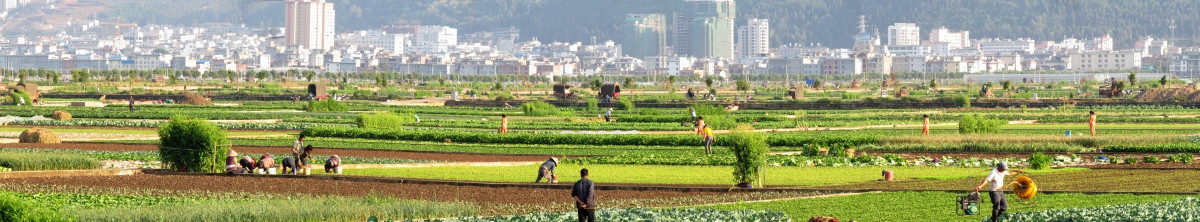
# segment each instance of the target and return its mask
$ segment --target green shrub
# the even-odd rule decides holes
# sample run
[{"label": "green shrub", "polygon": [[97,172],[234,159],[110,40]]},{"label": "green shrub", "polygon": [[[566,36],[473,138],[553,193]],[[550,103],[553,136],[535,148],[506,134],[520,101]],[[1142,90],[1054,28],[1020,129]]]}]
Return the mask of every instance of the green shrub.
[{"label": "green shrub", "polygon": [[759,170],[766,165],[767,158],[766,155],[769,151],[769,146],[766,140],[766,136],[761,133],[755,132],[747,126],[740,126],[731,133],[725,136],[729,141],[729,147],[736,159],[733,174],[735,182],[742,182],[751,183],[758,182],[762,172]]},{"label": "green shrub", "polygon": [[374,113],[372,114],[360,114],[356,123],[358,127],[363,128],[392,129],[403,129],[403,125],[406,124],[415,122],[415,117],[411,114]]},{"label": "green shrub", "polygon": [[627,97],[623,97],[619,99],[618,100],[618,104],[621,110],[627,110],[631,111],[635,109],[635,107],[632,101]]},{"label": "green shrub", "polygon": [[722,107],[718,105],[701,105],[692,105],[690,108],[695,110],[697,114],[702,116],[717,115],[727,115],[729,112]]},{"label": "green shrub", "polygon": [[586,100],[587,106],[587,111],[593,111],[591,112],[598,111],[599,111],[599,105],[598,107],[599,102],[597,99],[593,98],[590,98]]},{"label": "green shrub", "polygon": [[8,152],[0,152],[0,167],[10,168],[11,170],[20,171],[49,170],[74,170],[97,169],[102,166],[99,162],[91,158],[82,155],[66,154],[27,153]]},{"label": "green shrub", "polygon": [[1172,155],[1168,157],[1168,158],[1170,162],[1179,163],[1185,163],[1189,164],[1193,162],[1194,157],[1192,154],[1188,153],[1179,153],[1181,154]]},{"label": "green shrub", "polygon": [[1124,163],[1127,164],[1134,164],[1138,163],[1138,160],[1136,158],[1132,157],[1128,157],[1124,159]]},{"label": "green shrub", "polygon": [[1030,164],[1032,169],[1037,170],[1041,170],[1049,168],[1053,162],[1053,158],[1049,155],[1044,154],[1040,152],[1032,154],[1033,155],[1027,160]]},{"label": "green shrub", "polygon": [[541,101],[532,101],[520,105],[523,111],[526,116],[555,116],[560,114],[558,108],[551,104]]},{"label": "green shrub", "polygon": [[1002,120],[988,118],[977,114],[969,114],[961,116],[958,127],[960,133],[965,134],[972,134],[993,133],[997,131],[1001,125],[1007,124]]},{"label": "green shrub", "polygon": [[514,99],[514,98],[511,93],[507,92],[496,92],[492,93],[492,95],[495,99],[497,101],[510,101]]},{"label": "green shrub", "polygon": [[309,101],[308,105],[305,108],[306,111],[311,112],[325,112],[329,113],[340,112],[346,112],[349,110],[348,106],[341,102],[336,100],[330,99],[315,101]]},{"label": "green shrub", "polygon": [[169,123],[161,126],[158,133],[160,138],[160,159],[164,168],[174,171],[201,172],[215,173],[224,171],[225,164],[224,160],[230,148],[230,144],[225,132],[212,123],[201,119],[181,117],[173,117]]},{"label": "green shrub", "polygon": [[22,90],[14,90],[14,92],[10,94],[10,100],[15,104],[13,105],[18,105],[22,100],[23,98],[24,103],[19,105],[24,106],[29,106],[32,102],[32,100],[30,94]]},{"label": "green shrub", "polygon": [[1161,162],[1161,160],[1159,157],[1155,156],[1147,156],[1143,158],[1143,162],[1149,164],[1156,164]]}]

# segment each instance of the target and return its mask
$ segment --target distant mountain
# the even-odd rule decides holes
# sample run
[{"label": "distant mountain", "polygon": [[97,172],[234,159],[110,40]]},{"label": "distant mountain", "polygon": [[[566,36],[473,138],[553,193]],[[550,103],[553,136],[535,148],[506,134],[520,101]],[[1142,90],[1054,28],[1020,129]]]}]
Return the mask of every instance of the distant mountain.
[{"label": "distant mountain", "polygon": [[[787,43],[819,43],[833,47],[848,47],[851,43],[850,37],[857,32],[858,15],[867,15],[868,24],[885,34],[888,24],[900,22],[918,23],[924,36],[930,30],[942,26],[955,30],[970,30],[974,38],[988,37],[1003,38],[1031,37],[1040,40],[1058,40],[1068,36],[1090,38],[1110,34],[1120,44],[1130,45],[1136,38],[1149,35],[1163,37],[1170,36],[1170,20],[1176,20],[1176,37],[1192,38],[1200,34],[1200,1],[1190,0],[860,0],[744,0],[738,2],[739,20],[752,17],[771,19],[772,44],[776,46]],[[343,31],[401,24],[448,25],[458,27],[462,33],[512,26],[521,28],[523,39],[538,37],[544,41],[589,41],[594,37],[602,40],[619,38],[619,27],[626,13],[668,13],[687,9],[682,0],[332,0],[338,9],[338,30]],[[252,25],[282,26],[283,3],[245,0],[102,0],[109,8],[95,17],[113,19],[118,16],[129,22],[185,25],[212,22],[244,23]]]}]

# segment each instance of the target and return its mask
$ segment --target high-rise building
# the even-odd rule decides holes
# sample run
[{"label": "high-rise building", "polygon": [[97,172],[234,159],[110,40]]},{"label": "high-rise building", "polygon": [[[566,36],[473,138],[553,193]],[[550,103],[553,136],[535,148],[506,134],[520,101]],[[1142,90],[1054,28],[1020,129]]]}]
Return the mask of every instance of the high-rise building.
[{"label": "high-rise building", "polygon": [[291,0],[287,2],[285,36],[288,45],[301,45],[308,49],[314,49],[327,50],[334,45],[336,39],[335,32],[335,14],[334,3],[321,0]]},{"label": "high-rise building", "polygon": [[943,27],[933,30],[930,34],[930,42],[935,43],[946,43],[949,49],[960,49],[965,48],[970,45],[970,31],[952,32],[948,28]]},{"label": "high-rise building", "polygon": [[693,17],[691,29],[689,32],[691,43],[690,51],[685,55],[708,58],[734,58],[734,21],[736,18],[736,4],[734,0],[688,0],[690,5]]},{"label": "high-rise building", "polygon": [[737,42],[736,44],[738,59],[745,58],[759,57],[769,53],[770,45],[769,33],[770,31],[768,19],[749,19],[746,25],[739,28],[737,34]]},{"label": "high-rise building", "polygon": [[669,48],[667,54],[682,55],[686,55],[690,54],[690,32],[692,21],[690,13],[680,12],[671,13],[668,36],[668,43]]},{"label": "high-rise building", "polygon": [[664,55],[666,47],[666,19],[664,15],[660,14],[631,14],[626,17],[622,44],[625,54],[637,58],[641,58]]},{"label": "high-rise building", "polygon": [[888,33],[887,37],[889,45],[906,46],[920,45],[920,29],[915,23],[896,23],[893,25],[888,27]]},{"label": "high-rise building", "polygon": [[409,48],[414,51],[424,53],[442,53],[449,52],[452,47],[458,44],[458,38],[457,29],[444,26],[420,26],[418,30],[416,30],[412,47]]}]

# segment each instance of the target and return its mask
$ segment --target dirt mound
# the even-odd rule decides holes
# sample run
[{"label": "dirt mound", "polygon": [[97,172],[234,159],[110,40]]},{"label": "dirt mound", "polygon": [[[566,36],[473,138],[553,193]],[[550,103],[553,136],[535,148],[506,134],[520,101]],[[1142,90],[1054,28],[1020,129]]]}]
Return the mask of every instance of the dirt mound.
[{"label": "dirt mound", "polygon": [[196,105],[212,105],[212,103],[210,99],[199,95],[188,92],[186,92],[182,95],[186,98],[178,102],[181,104]]},{"label": "dirt mound", "polygon": [[61,110],[57,110],[53,112],[51,117],[52,119],[61,121],[68,120],[72,119],[72,115],[68,112]]},{"label": "dirt mound", "polygon": [[53,131],[46,129],[37,128],[33,128],[22,132],[19,137],[19,143],[33,143],[50,144],[54,144],[61,143],[61,141],[58,134]]},{"label": "dirt mound", "polygon": [[1183,88],[1155,89],[1147,90],[1135,97],[1136,101],[1141,102],[1200,102],[1200,91],[1194,89],[1189,87]]}]

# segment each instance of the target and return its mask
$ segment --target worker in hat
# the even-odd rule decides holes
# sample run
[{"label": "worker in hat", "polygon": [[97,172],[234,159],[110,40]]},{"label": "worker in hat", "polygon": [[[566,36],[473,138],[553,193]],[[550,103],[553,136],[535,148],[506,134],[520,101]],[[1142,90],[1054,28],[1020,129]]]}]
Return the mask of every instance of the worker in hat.
[{"label": "worker in hat", "polygon": [[233,174],[241,174],[246,173],[247,169],[242,167],[238,165],[237,158],[238,154],[235,150],[230,149],[227,154],[226,161],[226,165],[225,167],[226,173]]},{"label": "worker in hat", "polygon": [[548,183],[557,183],[557,177],[554,172],[554,171],[558,164],[559,159],[555,157],[551,157],[550,159],[545,162],[540,166],[537,178],[534,183],[540,183],[542,178],[546,178]]},{"label": "worker in hat", "polygon": [[1000,162],[989,174],[975,190],[977,192],[984,188],[984,186],[990,183],[989,194],[993,207],[991,221],[995,222],[999,221],[999,217],[1007,210],[1007,201],[1003,192],[1004,180],[1005,176],[1015,175],[1018,173],[1027,173],[1026,171],[1020,170],[1008,170],[1008,165],[1004,162]]},{"label": "worker in hat", "polygon": [[613,110],[614,109],[610,108],[605,112],[604,118],[606,122],[612,122],[612,114]]}]

